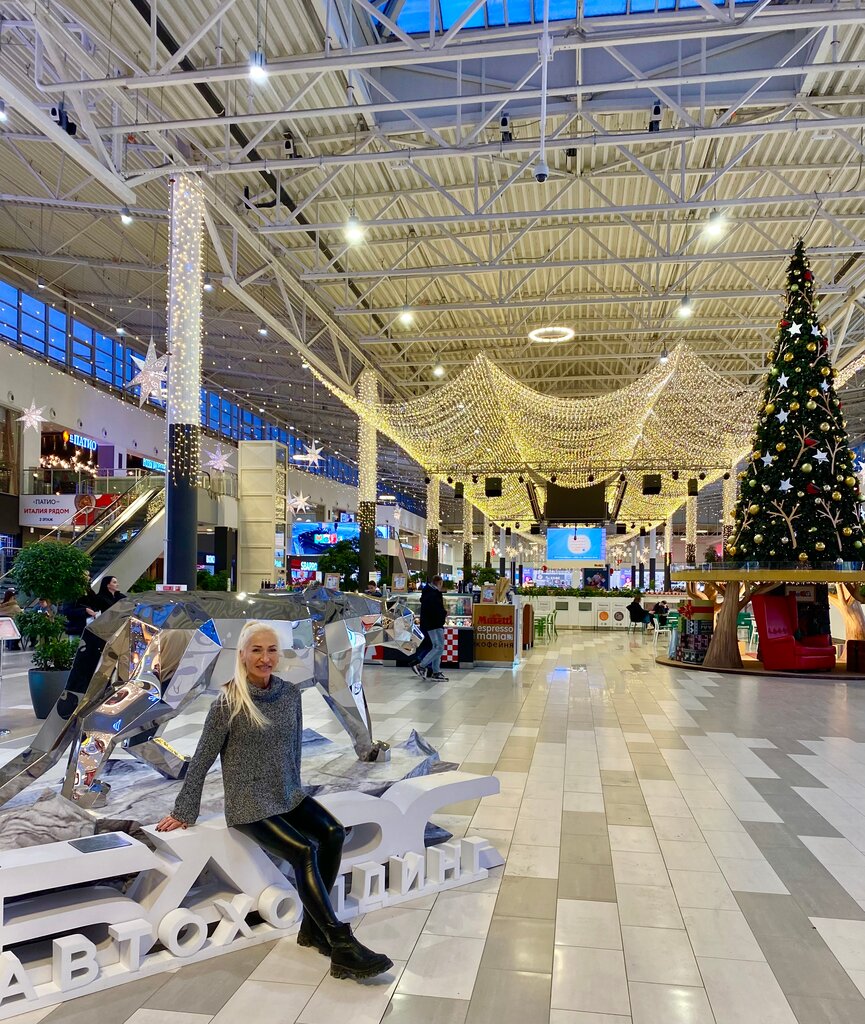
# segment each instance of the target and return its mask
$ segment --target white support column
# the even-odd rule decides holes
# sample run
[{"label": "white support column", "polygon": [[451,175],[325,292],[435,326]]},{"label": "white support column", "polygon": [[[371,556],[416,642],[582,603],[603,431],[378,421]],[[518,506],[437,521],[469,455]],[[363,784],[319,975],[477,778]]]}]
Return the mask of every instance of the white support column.
[{"label": "white support column", "polygon": [[427,487],[427,498],[426,502],[427,520],[427,582],[431,581],[433,577],[439,573],[439,533],[440,511],[440,481],[437,476],[431,475]]}]

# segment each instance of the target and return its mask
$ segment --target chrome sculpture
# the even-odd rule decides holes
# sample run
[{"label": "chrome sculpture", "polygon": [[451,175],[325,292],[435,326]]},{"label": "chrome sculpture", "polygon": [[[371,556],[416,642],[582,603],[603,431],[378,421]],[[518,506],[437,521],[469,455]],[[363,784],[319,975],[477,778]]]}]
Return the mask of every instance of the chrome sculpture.
[{"label": "chrome sculpture", "polygon": [[105,804],[111,786],[98,778],[116,744],[169,779],[183,778],[189,761],[160,736],[166,725],[206,689],[221,686],[233,673],[237,637],[246,621],[259,620],[271,626],[279,637],[283,657],[278,674],[302,688],[316,686],[350,738],[360,761],[388,760],[390,745],[372,738],[372,726],[362,682],[364,648],[378,644],[413,654],[421,638],[412,613],[404,604],[312,586],[302,591],[270,591],[253,596],[208,592],[140,595],[123,600],[94,621],[85,631],[65,690],[29,748],[0,769],[0,806],[42,775],[71,747],[62,794],[86,807],[99,807]]}]

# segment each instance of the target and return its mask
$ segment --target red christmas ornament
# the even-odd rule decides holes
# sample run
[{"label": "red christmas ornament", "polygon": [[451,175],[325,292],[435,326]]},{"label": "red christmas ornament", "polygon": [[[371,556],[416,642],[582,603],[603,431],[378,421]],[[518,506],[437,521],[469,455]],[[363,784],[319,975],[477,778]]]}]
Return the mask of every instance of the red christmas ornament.
[{"label": "red christmas ornament", "polygon": [[812,483],[808,483],[806,487],[806,492],[809,494],[820,494],[820,489]]},{"label": "red christmas ornament", "polygon": [[816,442],[814,439],[809,438],[805,438],[804,440],[804,444],[809,447],[815,446]]},{"label": "red christmas ornament", "polygon": [[779,322],[781,327],[788,327],[790,322],[785,319],[783,319]]},{"label": "red christmas ornament", "polygon": [[810,271],[806,271],[804,275],[805,280],[809,281],[813,279],[813,275]]}]

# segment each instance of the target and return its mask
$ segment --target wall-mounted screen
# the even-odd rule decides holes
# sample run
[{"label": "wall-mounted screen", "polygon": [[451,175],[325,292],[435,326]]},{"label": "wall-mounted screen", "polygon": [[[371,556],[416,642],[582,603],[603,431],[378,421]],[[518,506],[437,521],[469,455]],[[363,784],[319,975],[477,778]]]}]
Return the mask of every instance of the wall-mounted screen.
[{"label": "wall-mounted screen", "polygon": [[574,561],[604,562],[606,555],[606,531],[602,528],[579,528],[547,528],[547,562]]},{"label": "wall-mounted screen", "polygon": [[292,540],[291,555],[315,555],[324,553],[332,547],[339,541],[348,540],[359,540],[360,528],[359,523],[323,522],[299,522],[295,521],[292,525]]},{"label": "wall-mounted screen", "polygon": [[548,483],[546,489],[545,519],[551,523],[569,523],[603,521],[607,518],[606,485],[601,483],[581,488],[570,488]]}]

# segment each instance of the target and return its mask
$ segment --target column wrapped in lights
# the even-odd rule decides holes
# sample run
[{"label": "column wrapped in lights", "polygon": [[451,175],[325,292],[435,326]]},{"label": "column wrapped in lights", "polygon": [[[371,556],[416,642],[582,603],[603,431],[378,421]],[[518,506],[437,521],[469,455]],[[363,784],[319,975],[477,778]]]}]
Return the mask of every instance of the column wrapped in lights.
[{"label": "column wrapped in lights", "polygon": [[198,182],[193,176],[182,174],[170,179],[168,278],[167,306],[169,366],[167,401],[166,546],[164,582],[195,588],[197,571],[197,489],[200,464],[200,416],[204,197]]},{"label": "column wrapped in lights", "polygon": [[685,531],[686,553],[686,563],[690,565],[696,564],[697,519],[697,496],[689,496],[686,500],[686,527]]},{"label": "column wrapped in lights", "polygon": [[469,583],[472,577],[473,559],[473,523],[474,507],[468,499],[464,497],[463,502],[463,577],[464,583]]},{"label": "column wrapped in lights", "polygon": [[[377,432],[375,427],[367,418],[359,417],[358,431],[358,520],[360,527],[360,585],[364,587],[375,567],[375,539],[377,484]],[[375,373],[369,368],[361,373],[358,383],[358,399],[364,406],[373,407],[378,399],[378,387]]]},{"label": "column wrapped in lights", "polygon": [[734,522],[733,517],[738,495],[738,478],[735,462],[730,468],[729,477],[723,481],[722,492],[721,530],[722,538],[722,556],[727,546],[727,542],[734,533]]},{"label": "column wrapped in lights", "polygon": [[492,547],[492,526],[489,517],[485,515],[483,519],[484,535],[484,550],[485,554],[484,561],[484,566],[488,569],[492,567],[491,555]]},{"label": "column wrapped in lights", "polygon": [[432,475],[427,486],[426,508],[427,512],[427,580],[431,581],[439,572],[439,533],[440,511],[440,481],[437,476]]},{"label": "column wrapped in lights", "polygon": [[649,581],[650,589],[654,590],[657,566],[657,532],[656,527],[652,526],[649,532],[648,547],[648,559]]},{"label": "column wrapped in lights", "polygon": [[665,592],[671,592],[671,569],[673,549],[673,536],[672,515],[671,513],[664,525],[664,588]]}]

